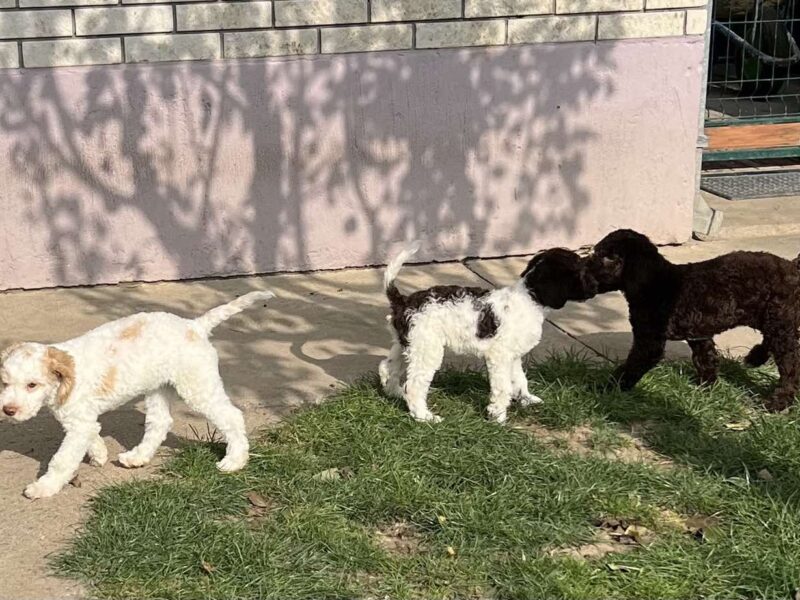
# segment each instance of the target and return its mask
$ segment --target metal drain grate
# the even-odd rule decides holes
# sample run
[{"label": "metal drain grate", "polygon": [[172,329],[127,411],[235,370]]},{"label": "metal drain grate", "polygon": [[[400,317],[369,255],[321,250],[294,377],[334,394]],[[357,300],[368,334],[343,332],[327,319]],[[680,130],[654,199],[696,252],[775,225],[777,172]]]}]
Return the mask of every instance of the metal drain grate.
[{"label": "metal drain grate", "polygon": [[759,172],[741,173],[729,175],[703,175],[701,179],[701,189],[727,199],[734,200],[767,198],[800,195],[800,171],[779,171],[775,172]]}]

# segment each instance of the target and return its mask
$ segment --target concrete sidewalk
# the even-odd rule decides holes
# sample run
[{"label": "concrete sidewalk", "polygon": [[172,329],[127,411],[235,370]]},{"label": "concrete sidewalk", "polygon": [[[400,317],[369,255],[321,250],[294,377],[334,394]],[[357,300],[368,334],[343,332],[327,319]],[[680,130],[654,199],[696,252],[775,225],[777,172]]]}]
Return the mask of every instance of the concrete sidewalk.
[{"label": "concrete sidewalk", "polygon": [[[17,340],[58,341],[73,337],[109,320],[142,310],[166,310],[191,317],[253,289],[271,289],[278,295],[265,308],[255,307],[217,328],[214,342],[220,353],[222,374],[232,398],[245,412],[251,431],[282,418],[297,406],[322,399],[336,386],[375,371],[389,344],[381,269],[356,269],[336,272],[167,283],[0,293],[0,347]],[[102,429],[113,461],[100,469],[83,464],[79,473],[80,487],[69,486],[53,499],[30,502],[20,492],[42,472],[61,440],[62,432],[53,418],[44,412],[30,422],[18,425],[0,421],[0,505],[5,510],[0,525],[0,598],[61,598],[82,596],[80,586],[48,575],[47,557],[62,546],[80,523],[89,498],[96,489],[110,483],[154,475],[155,466],[130,472],[113,462],[116,454],[137,444],[142,433],[143,415],[138,404],[105,416]],[[620,294],[610,294],[583,304],[574,304],[551,315],[542,342],[532,355],[542,357],[558,349],[580,350],[598,358],[615,358],[626,355],[630,342],[626,305]],[[404,289],[416,289],[435,284],[504,285],[521,273],[526,257],[409,267],[402,271],[399,284]],[[686,245],[662,250],[671,260],[693,262],[736,249],[764,249],[792,258],[800,251],[800,240],[794,236]],[[161,455],[207,429],[205,423],[180,405],[173,406],[175,424]],[[760,337],[752,331],[738,330],[720,336],[720,346],[736,355],[744,354]],[[670,356],[688,357],[684,343],[669,345]]]}]

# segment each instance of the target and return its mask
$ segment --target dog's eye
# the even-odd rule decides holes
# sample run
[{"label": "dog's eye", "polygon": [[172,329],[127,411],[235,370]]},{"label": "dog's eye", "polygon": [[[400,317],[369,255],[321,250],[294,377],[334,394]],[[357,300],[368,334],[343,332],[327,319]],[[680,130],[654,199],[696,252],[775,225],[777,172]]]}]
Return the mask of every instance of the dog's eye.
[{"label": "dog's eye", "polygon": [[30,392],[38,387],[38,384],[34,382],[29,382],[26,387]]}]

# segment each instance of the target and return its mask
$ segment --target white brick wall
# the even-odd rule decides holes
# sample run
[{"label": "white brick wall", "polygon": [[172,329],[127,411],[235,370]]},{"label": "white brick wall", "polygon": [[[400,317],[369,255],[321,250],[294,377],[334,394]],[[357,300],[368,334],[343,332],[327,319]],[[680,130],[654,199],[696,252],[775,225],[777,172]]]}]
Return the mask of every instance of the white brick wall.
[{"label": "white brick wall", "polygon": [[520,19],[516,19],[509,22],[508,40],[509,44],[543,43],[548,42],[592,41],[595,37],[597,17],[593,15],[583,15],[579,16],[559,17],[543,17]]},{"label": "white brick wall", "polygon": [[598,39],[605,40],[677,36],[683,35],[685,27],[685,13],[677,11],[660,12],[606,15],[599,15],[598,32]]},{"label": "white brick wall", "polygon": [[0,0],[0,68],[48,67],[154,61],[234,59],[238,58],[465,47],[562,42],[581,42],[702,35],[707,27],[706,0]]},{"label": "white brick wall", "polygon": [[411,24],[396,24],[394,25],[375,25],[337,28],[323,28],[321,32],[322,48],[322,53],[341,53],[373,51],[411,49],[413,45],[413,33]]},{"label": "white brick wall", "polygon": [[619,11],[636,11],[644,9],[644,0],[556,0],[556,13],[589,13]]},{"label": "white brick wall", "polygon": [[495,45],[505,44],[506,30],[505,20],[487,20],[485,21],[466,21],[447,23],[421,23],[417,25],[416,43],[418,48],[440,48]]},{"label": "white brick wall", "polygon": [[269,28],[272,24],[272,2],[254,1],[256,2],[236,2],[191,4],[176,7],[177,21],[177,30],[182,31]]},{"label": "white brick wall", "polygon": [[0,42],[0,68],[13,68],[19,66],[19,52],[17,43],[11,42]]},{"label": "white brick wall", "polygon": [[173,30],[173,9],[168,6],[153,6],[151,7],[125,7],[76,9],[75,16],[76,32],[78,36],[106,34],[142,33],[165,32]]},{"label": "white brick wall", "polygon": [[445,19],[457,19],[461,17],[461,10],[462,0],[372,0],[372,20],[376,22],[422,20]]},{"label": "white brick wall", "polygon": [[228,33],[224,34],[223,38],[225,58],[241,58],[279,56],[313,54],[318,52],[318,34],[316,29],[302,29],[297,30],[263,31],[256,32]]},{"label": "white brick wall", "polygon": [[277,26],[298,26],[321,25],[353,23],[362,23],[368,21],[367,0],[280,0],[275,3],[275,21]]},{"label": "white brick wall", "polygon": [[48,67],[72,65],[87,65],[110,64],[122,62],[122,52],[121,41],[117,38],[99,38],[95,39],[79,39],[23,42],[22,49],[24,64],[30,67]]},{"label": "white brick wall", "polygon": [[512,16],[518,16],[542,14],[549,14],[553,13],[554,5],[554,0],[465,0],[465,14],[466,18],[487,17]]},{"label": "white brick wall", "polygon": [[706,29],[708,22],[708,11],[704,7],[703,9],[689,10],[687,11],[686,24],[686,35],[701,35],[705,34]]},{"label": "white brick wall", "polygon": [[72,16],[70,10],[43,10],[39,11],[0,12],[0,39],[72,36]]},{"label": "white brick wall", "polygon": [[646,0],[645,8],[648,10],[667,9],[671,9],[706,6],[707,4],[707,0]]},{"label": "white brick wall", "polygon": [[215,33],[172,35],[168,34],[131,37],[125,37],[125,46],[126,58],[128,62],[150,62],[212,59],[221,58],[220,36]]},{"label": "white brick wall", "polygon": [[[98,5],[111,5],[118,4],[118,0],[19,0],[19,4],[21,8],[61,7],[83,6]],[[14,5],[13,0],[11,0],[11,6]],[[3,7],[1,3],[0,7]]]},{"label": "white brick wall", "polygon": [[193,2],[198,0],[120,0],[122,5],[146,4],[163,3],[168,2],[172,4],[179,4],[185,2]]}]

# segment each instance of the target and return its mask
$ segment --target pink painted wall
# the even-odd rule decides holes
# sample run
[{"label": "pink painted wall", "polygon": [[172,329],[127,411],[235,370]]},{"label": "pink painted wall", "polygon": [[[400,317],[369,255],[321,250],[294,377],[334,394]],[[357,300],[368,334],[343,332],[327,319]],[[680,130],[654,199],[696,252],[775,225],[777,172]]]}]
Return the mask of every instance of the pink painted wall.
[{"label": "pink painted wall", "polygon": [[0,289],[339,267],[381,263],[390,245],[417,236],[427,240],[427,258],[444,259],[526,253],[551,245],[576,246],[593,242],[615,226],[643,229],[660,242],[684,241],[690,235],[703,42],[699,37],[612,43],[541,45],[508,48],[359,54],[314,58],[0,71]]}]

